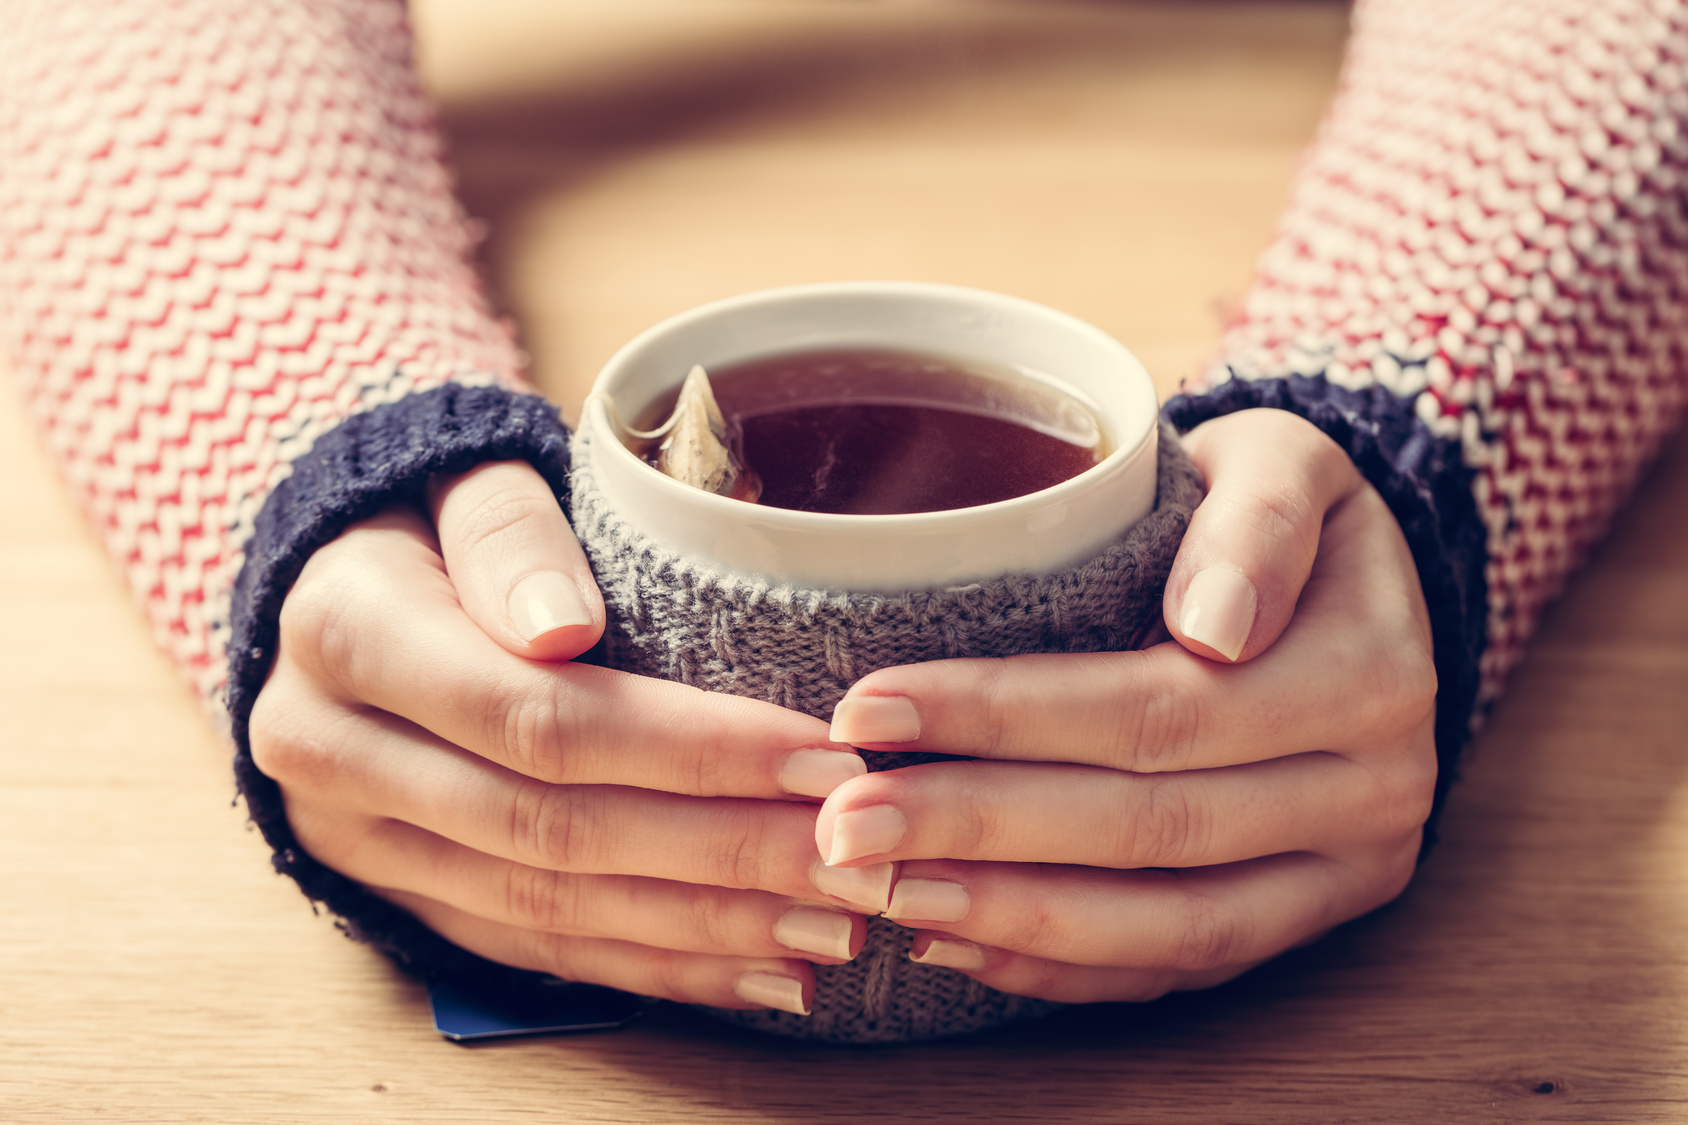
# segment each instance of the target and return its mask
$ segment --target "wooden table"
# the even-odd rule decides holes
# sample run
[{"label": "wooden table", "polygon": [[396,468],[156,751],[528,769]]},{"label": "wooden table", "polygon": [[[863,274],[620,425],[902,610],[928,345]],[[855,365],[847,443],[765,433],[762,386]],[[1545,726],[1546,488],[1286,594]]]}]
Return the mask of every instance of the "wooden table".
[{"label": "wooden table", "polygon": [[[1688,522],[1688,443],[1676,440],[1591,566],[1551,616],[1477,747],[1446,817],[1443,843],[1400,902],[1228,988],[1140,1007],[1099,1007],[961,1044],[841,1051],[755,1038],[669,1008],[620,1033],[462,1048],[432,1034],[422,991],[310,912],[233,808],[224,751],[145,634],[118,580],[67,503],[7,393],[0,401],[0,911],[0,1120],[11,1121],[958,1121],[1650,1121],[1688,1118]],[[493,224],[488,256],[500,297],[520,319],[542,383],[570,403],[614,346],[656,318],[715,295],[797,280],[884,275],[982,285],[1050,302],[1097,322],[1139,350],[1165,388],[1194,371],[1217,331],[1213,307],[1241,290],[1335,74],[1345,13],[1333,3],[1015,4],[817,0],[417,1],[426,75],[443,101],[471,207]]]}]

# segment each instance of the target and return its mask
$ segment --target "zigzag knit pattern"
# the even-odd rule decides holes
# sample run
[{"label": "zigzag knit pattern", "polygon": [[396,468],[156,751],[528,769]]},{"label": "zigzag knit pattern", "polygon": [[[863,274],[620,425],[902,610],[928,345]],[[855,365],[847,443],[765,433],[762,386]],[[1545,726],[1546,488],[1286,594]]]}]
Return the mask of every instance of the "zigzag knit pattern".
[{"label": "zigzag knit pattern", "polygon": [[345,417],[451,380],[519,386],[519,359],[508,332],[489,315],[468,257],[473,242],[451,192],[429,106],[416,84],[403,5],[395,0],[169,0],[56,0],[4,6],[8,29],[0,39],[0,285],[5,349],[53,457],[145,608],[156,638],[213,707],[224,675],[229,593],[258,512],[293,460]]},{"label": "zigzag knit pattern", "polygon": [[[605,598],[607,617],[602,659],[609,666],[771,702],[826,719],[854,681],[880,668],[935,659],[1012,656],[1025,653],[1122,651],[1136,647],[1160,620],[1164,584],[1205,484],[1168,425],[1162,423],[1155,509],[1099,556],[1051,575],[1011,575],[961,587],[889,596],[779,586],[722,572],[706,560],[675,554],[646,537],[633,514],[611,510],[592,479],[586,435],[575,436],[571,515]],[[959,973],[908,961],[912,933],[874,917],[862,952],[846,965],[817,966],[811,1017],[776,1011],[717,1011],[724,1019],[784,1035],[853,1043],[896,1042],[956,1035],[1051,1011],[1056,1005],[997,992]],[[892,768],[936,759],[930,754],[868,754],[873,768]]]},{"label": "zigzag knit pattern", "polygon": [[[451,427],[413,396],[453,382],[520,388],[518,352],[486,308],[467,256],[473,240],[452,197],[398,0],[0,0],[8,33],[0,38],[0,340],[52,455],[142,604],[159,643],[209,701],[224,681],[232,589],[266,505],[277,533],[242,592],[242,618],[260,650],[301,551],[333,534],[347,510],[401,496],[415,474],[370,475],[350,508],[329,471],[397,441],[385,424]],[[1547,603],[1592,544],[1683,409],[1688,382],[1688,10],[1673,0],[1360,0],[1341,92],[1298,178],[1292,203],[1204,390],[1168,407],[1182,427],[1229,410],[1264,405],[1299,411],[1337,439],[1384,494],[1411,542],[1436,628],[1443,789],[1476,699],[1496,693]],[[283,846],[280,862],[355,918],[353,928],[419,967],[484,966],[359,889]],[[334,432],[310,486],[275,492],[305,454]],[[793,677],[775,696],[801,702],[833,684]],[[697,667],[663,674],[712,675],[708,648]],[[467,439],[453,457],[492,456]],[[261,682],[261,655],[241,668]]]},{"label": "zigzag knit pattern", "polygon": [[[1455,488],[1472,490],[1482,527],[1484,571],[1460,584],[1488,589],[1481,655],[1482,699],[1495,697],[1544,609],[1598,538],[1662,440],[1681,420],[1688,378],[1688,7],[1670,0],[1361,0],[1340,91],[1297,180],[1294,197],[1207,383],[1308,378],[1348,391],[1384,390],[1422,424],[1422,436],[1389,444],[1427,498],[1450,491],[1424,470],[1430,442],[1449,443],[1452,455],[1437,455]],[[1228,389],[1232,408],[1292,397],[1336,402],[1340,394]],[[1361,429],[1396,408],[1337,409]],[[1444,543],[1464,534],[1444,526]]]}]

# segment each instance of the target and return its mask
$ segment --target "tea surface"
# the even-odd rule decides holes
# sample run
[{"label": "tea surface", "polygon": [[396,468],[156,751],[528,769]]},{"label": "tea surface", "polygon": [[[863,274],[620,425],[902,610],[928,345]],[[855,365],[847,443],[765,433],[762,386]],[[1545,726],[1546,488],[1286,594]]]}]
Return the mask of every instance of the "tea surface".
[{"label": "tea surface", "polygon": [[[1089,469],[1105,455],[1103,437],[1093,414],[1072,395],[1021,374],[976,367],[942,357],[897,351],[855,349],[793,353],[757,359],[710,371],[711,383],[743,462],[761,482],[758,504],[833,514],[891,514],[939,511],[1001,501],[1050,487]],[[644,421],[661,420],[673,404],[655,403]]]}]

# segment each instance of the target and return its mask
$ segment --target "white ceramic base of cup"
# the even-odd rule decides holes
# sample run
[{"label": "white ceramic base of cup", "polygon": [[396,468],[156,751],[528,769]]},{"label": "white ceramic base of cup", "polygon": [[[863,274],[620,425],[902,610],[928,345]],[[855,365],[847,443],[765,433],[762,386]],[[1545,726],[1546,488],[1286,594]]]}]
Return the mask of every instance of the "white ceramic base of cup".
[{"label": "white ceramic base of cup", "polygon": [[[592,472],[609,506],[652,540],[681,554],[699,557],[747,579],[833,590],[890,594],[962,585],[1010,573],[1050,573],[1097,555],[1154,507],[1158,407],[1152,381],[1138,360],[1118,342],[1083,321],[1032,302],[977,290],[908,282],[848,282],[767,290],[705,305],[654,326],[625,346],[601,371],[582,414]],[[694,363],[710,368],[777,353],[855,347],[909,350],[1008,367],[1068,389],[1095,410],[1115,450],[1094,468],[1048,489],[988,505],[930,513],[863,516],[801,512],[744,503],[689,488],[651,467],[621,444],[603,400],[612,399],[621,418],[636,418],[649,403],[678,385]]]}]

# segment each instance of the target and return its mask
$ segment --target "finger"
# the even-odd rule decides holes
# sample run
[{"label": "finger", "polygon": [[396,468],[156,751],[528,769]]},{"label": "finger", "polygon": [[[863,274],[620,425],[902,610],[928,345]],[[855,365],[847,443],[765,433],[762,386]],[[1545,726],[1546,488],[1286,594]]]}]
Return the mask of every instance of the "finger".
[{"label": "finger", "polygon": [[1075,965],[984,946],[940,932],[920,930],[914,937],[910,957],[917,963],[955,969],[998,991],[1062,1003],[1149,1002],[1174,991],[1204,989],[1221,984],[1255,967],[1259,962],[1226,966],[1200,974],[1166,970]]},{"label": "finger", "polygon": [[515,655],[544,660],[569,659],[590,648],[602,633],[605,618],[602,600],[586,559],[549,485],[528,463],[515,461],[484,464],[462,474],[436,477],[429,485],[428,496],[447,570],[466,614],[490,637]]},{"label": "finger", "polygon": [[1185,438],[1185,448],[1208,482],[1208,493],[1193,515],[1170,574],[1164,600],[1165,622],[1176,640],[1201,655],[1229,662],[1251,659],[1271,645],[1290,620],[1318,550],[1322,523],[1328,509],[1358,488],[1362,480],[1346,453],[1313,425],[1284,410],[1260,409],[1230,414],[1199,426]]},{"label": "finger", "polygon": [[[893,895],[892,919],[903,925],[936,931],[980,945],[1064,964],[1203,974],[1266,960],[1396,897],[1412,877],[1417,840],[1403,840],[1338,859],[1305,853],[1280,855],[1210,868],[1111,872],[1082,867],[1029,864],[972,864],[949,861],[905,865]],[[964,898],[967,912],[960,919],[915,917],[932,910],[950,914]]]},{"label": "finger", "polygon": [[1351,747],[1395,746],[1401,734],[1417,730],[1434,708],[1436,681],[1427,621],[1410,552],[1377,491],[1365,485],[1332,509],[1320,553],[1292,621],[1269,653],[1236,666],[1200,658],[1173,643],[1134,653],[1026,655],[1004,659],[937,661],[876,671],[856,683],[834,711],[830,734],[839,741],[870,748],[919,750],[985,757],[1084,763],[1140,772],[1197,769],[1260,761],[1313,748],[1344,752]]},{"label": "finger", "polygon": [[[348,814],[404,821],[483,853],[528,866],[577,874],[632,875],[842,902],[877,913],[887,905],[891,866],[871,866],[849,873],[826,869],[813,849],[814,807],[793,802],[691,797],[620,785],[551,785],[494,765],[403,720],[378,712],[351,715],[283,680],[277,698],[285,704],[254,738],[253,753],[260,768],[284,787],[291,818],[308,851],[332,866],[354,862],[334,840],[357,835],[336,829],[331,818]],[[304,837],[323,824],[319,840]]]},{"label": "finger", "polygon": [[749,957],[803,957],[825,964],[843,963],[861,950],[867,926],[862,916],[760,892],[722,889],[653,878],[566,873],[515,863],[466,847],[418,827],[398,821],[367,817],[323,819],[308,812],[294,817],[294,829],[311,853],[343,874],[373,887],[422,895],[480,918],[518,928],[579,937],[614,939],[680,951]]},{"label": "finger", "polygon": [[598,984],[638,994],[729,1009],[777,1008],[803,1015],[809,1014],[814,988],[813,969],[802,960],[728,957],[664,950],[627,942],[545,933],[492,922],[407,892],[390,892],[386,896],[453,943],[494,961],[555,975],[566,980]]},{"label": "finger", "polygon": [[1087,766],[984,761],[937,763],[869,775],[840,787],[822,807],[815,824],[816,848],[830,865],[938,858],[1079,864],[1108,868],[1193,867],[1221,864],[1289,851],[1329,851],[1350,843],[1402,838],[1417,831],[1428,815],[1431,786],[1421,784],[1417,769],[1395,767],[1396,755],[1363,764],[1335,754],[1306,753],[1243,766],[1146,775]]},{"label": "finger", "polygon": [[[372,707],[402,716],[452,743],[530,777],[558,783],[620,784],[696,794],[758,797],[823,796],[843,780],[866,771],[861,759],[829,743],[818,720],[762,702],[581,664],[544,665],[516,657],[495,644],[461,610],[421,516],[396,510],[363,524],[313,555],[283,606],[277,676],[295,664],[302,680],[323,684],[347,707]],[[253,729],[289,722],[274,698],[264,714],[254,716]]]}]

